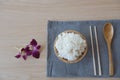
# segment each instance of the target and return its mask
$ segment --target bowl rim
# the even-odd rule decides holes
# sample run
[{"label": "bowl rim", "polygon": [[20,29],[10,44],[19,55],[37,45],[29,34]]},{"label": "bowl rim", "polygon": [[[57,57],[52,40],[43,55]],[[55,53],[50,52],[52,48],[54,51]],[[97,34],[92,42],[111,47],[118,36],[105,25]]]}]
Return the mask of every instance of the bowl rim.
[{"label": "bowl rim", "polygon": [[76,63],[81,61],[85,56],[87,54],[88,48],[87,40],[85,36],[79,32],[75,30],[66,30],[64,31],[59,34],[58,35],[59,35],[66,32],[68,33],[72,33],[79,34],[85,41],[86,39],[86,45],[87,45],[83,53],[82,52],[82,56],[81,54],[77,59],[72,61],[68,61],[67,59],[62,58],[58,56],[59,54],[55,46],[56,42],[58,38],[58,36],[56,38],[54,42],[54,52],[59,59],[60,60],[66,63]]}]

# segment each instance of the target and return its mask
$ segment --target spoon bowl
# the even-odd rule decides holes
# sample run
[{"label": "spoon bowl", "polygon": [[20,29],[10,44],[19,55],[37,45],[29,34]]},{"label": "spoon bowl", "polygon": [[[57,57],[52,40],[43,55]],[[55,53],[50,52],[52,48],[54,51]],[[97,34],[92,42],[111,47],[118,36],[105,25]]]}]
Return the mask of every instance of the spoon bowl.
[{"label": "spoon bowl", "polygon": [[103,30],[105,39],[107,42],[111,42],[113,37],[114,32],[113,27],[114,26],[110,23],[106,23],[104,28],[104,32]]}]

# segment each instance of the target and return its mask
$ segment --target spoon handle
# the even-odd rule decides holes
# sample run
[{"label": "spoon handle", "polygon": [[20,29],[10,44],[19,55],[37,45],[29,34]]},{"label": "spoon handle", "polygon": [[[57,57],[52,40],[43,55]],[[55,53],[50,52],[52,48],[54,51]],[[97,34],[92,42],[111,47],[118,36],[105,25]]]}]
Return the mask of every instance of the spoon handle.
[{"label": "spoon handle", "polygon": [[114,75],[114,70],[113,61],[111,48],[111,44],[108,44],[108,50],[109,62],[109,75],[112,76]]}]

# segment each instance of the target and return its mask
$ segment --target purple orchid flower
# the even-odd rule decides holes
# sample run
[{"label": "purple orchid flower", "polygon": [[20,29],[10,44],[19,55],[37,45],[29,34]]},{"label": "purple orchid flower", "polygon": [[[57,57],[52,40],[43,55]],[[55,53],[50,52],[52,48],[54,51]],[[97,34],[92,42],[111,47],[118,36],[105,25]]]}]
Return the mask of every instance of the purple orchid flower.
[{"label": "purple orchid flower", "polygon": [[27,54],[26,56],[25,49],[23,47],[20,52],[14,57],[19,58],[22,56],[25,61],[27,58]]},{"label": "purple orchid flower", "polygon": [[32,40],[26,47],[21,49],[21,52],[20,52],[14,57],[19,58],[22,56],[25,61],[27,58],[27,56],[31,56],[31,55],[35,58],[39,58],[40,56],[40,51],[41,45],[38,45],[36,40],[34,39],[32,39]]}]

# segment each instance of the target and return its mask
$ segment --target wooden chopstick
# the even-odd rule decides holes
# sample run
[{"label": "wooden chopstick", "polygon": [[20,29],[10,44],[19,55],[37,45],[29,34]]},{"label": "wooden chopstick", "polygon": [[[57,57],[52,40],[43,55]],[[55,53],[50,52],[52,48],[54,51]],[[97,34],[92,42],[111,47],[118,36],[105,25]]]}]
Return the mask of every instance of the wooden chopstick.
[{"label": "wooden chopstick", "polygon": [[91,41],[92,53],[93,59],[93,63],[94,75],[96,76],[97,75],[96,72],[96,67],[95,56],[93,43],[93,38],[92,29],[90,25],[90,33]]},{"label": "wooden chopstick", "polygon": [[102,74],[101,68],[100,55],[98,42],[97,31],[97,29],[95,25],[94,27],[95,36],[96,44],[97,52],[98,64],[99,76],[103,75]]}]

